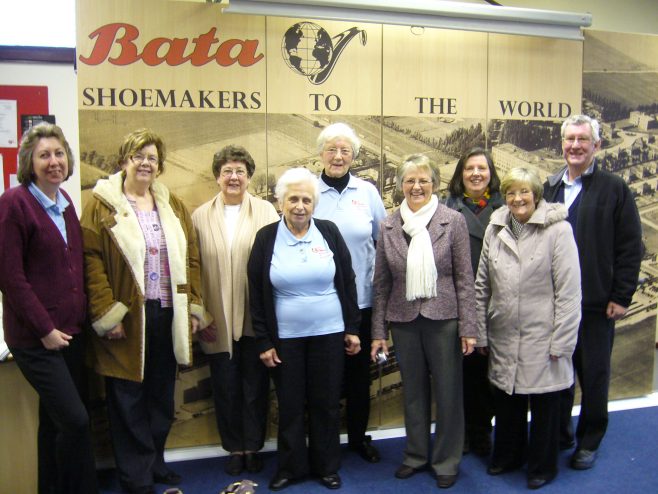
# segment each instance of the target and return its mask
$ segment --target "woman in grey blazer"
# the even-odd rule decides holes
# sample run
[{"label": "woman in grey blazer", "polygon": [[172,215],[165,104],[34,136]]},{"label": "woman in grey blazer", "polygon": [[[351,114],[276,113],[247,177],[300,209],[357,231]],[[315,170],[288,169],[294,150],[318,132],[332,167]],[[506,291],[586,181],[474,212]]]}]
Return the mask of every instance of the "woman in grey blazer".
[{"label": "woman in grey blazer", "polygon": [[[473,276],[470,257],[469,236],[463,215],[439,203],[435,194],[439,185],[439,173],[426,156],[415,154],[406,158],[396,172],[396,186],[405,195],[399,210],[382,222],[378,238],[375,266],[371,356],[374,360],[378,352],[388,353],[387,340],[390,325],[404,388],[404,412],[407,443],[402,464],[395,473],[396,478],[405,479],[428,466],[436,475],[438,488],[447,488],[456,483],[464,438],[464,425],[462,381],[462,356],[472,353],[476,340]],[[431,396],[433,390],[436,400],[436,437],[430,456]]]}]

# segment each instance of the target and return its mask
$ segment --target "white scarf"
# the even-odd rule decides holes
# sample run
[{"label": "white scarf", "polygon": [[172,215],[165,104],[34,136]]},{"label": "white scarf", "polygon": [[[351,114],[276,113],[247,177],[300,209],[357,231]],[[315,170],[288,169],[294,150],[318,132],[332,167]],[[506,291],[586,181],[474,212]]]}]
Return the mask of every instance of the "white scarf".
[{"label": "white scarf", "polygon": [[437,297],[436,284],[438,276],[430,237],[427,226],[438,206],[438,200],[436,195],[432,195],[431,201],[416,212],[411,211],[405,198],[400,207],[400,212],[404,223],[403,229],[411,238],[408,251],[406,275],[406,300],[411,301],[422,298]]}]

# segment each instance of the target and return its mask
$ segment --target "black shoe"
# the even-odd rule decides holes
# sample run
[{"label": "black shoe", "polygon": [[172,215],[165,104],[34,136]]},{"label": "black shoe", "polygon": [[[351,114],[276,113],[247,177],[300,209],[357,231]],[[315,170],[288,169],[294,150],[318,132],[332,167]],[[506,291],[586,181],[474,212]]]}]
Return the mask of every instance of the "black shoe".
[{"label": "black shoe", "polygon": [[284,477],[278,474],[269,482],[269,489],[272,491],[279,491],[284,489],[288,487],[294,483],[294,480],[286,477]]},{"label": "black shoe", "polygon": [[471,437],[469,441],[470,446],[470,450],[476,455],[482,457],[487,457],[491,454],[492,446],[491,437],[488,435],[479,435],[476,437]]},{"label": "black shoe", "polygon": [[124,492],[131,494],[155,494],[156,492],[153,486],[139,486],[129,485],[121,482],[121,486]]},{"label": "black shoe", "polygon": [[377,449],[372,445],[372,440],[370,436],[365,436],[362,442],[355,444],[351,444],[350,448],[358,454],[365,460],[371,463],[375,463],[379,462],[381,458],[379,453]]},{"label": "black shoe", "polygon": [[333,473],[335,474],[330,474],[326,476],[321,477],[320,481],[326,488],[331,489],[339,489],[342,485],[341,479],[337,473]]},{"label": "black shoe", "polygon": [[457,478],[457,474],[453,475],[437,475],[437,486],[440,488],[449,488],[453,486],[456,482]]},{"label": "black shoe", "polygon": [[244,455],[240,454],[231,454],[227,462],[224,467],[224,471],[231,476],[236,476],[240,474],[244,470],[245,464],[245,460]]},{"label": "black shoe", "polygon": [[164,473],[153,473],[153,479],[155,483],[170,485],[178,485],[182,481],[182,477],[178,474],[172,471],[167,469]]},{"label": "black shoe", "polygon": [[263,468],[263,461],[260,454],[257,452],[251,452],[249,453],[245,453],[244,458],[244,462],[246,471],[250,473],[259,473]]},{"label": "black shoe", "polygon": [[512,464],[503,466],[492,463],[488,466],[487,470],[487,474],[494,476],[514,471],[521,468],[522,464]]},{"label": "black shoe", "polygon": [[394,475],[395,475],[396,478],[401,479],[408,479],[420,470],[417,469],[404,464],[402,464],[396,471]]},{"label": "black shoe", "polygon": [[555,474],[547,478],[546,477],[534,476],[529,476],[527,482],[527,487],[530,489],[538,489],[542,487],[552,481],[555,477]]},{"label": "black shoe", "polygon": [[573,448],[575,446],[575,442],[576,441],[572,440],[568,442],[566,441],[560,441],[559,446],[559,450],[562,451],[568,450]]},{"label": "black shoe", "polygon": [[597,457],[597,450],[577,449],[571,458],[570,464],[571,468],[578,470],[584,470],[589,469],[593,467],[596,461]]}]

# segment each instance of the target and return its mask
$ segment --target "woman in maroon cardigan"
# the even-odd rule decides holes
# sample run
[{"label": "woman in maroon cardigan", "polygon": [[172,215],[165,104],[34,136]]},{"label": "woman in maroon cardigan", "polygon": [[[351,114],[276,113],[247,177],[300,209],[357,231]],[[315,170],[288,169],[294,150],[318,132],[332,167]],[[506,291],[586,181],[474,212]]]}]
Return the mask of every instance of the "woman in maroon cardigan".
[{"label": "woman in maroon cardigan", "polygon": [[30,128],[23,136],[19,151],[18,178],[21,185],[5,192],[0,198],[0,290],[3,294],[3,322],[5,339],[21,371],[39,395],[38,474],[39,493],[88,494],[98,492],[87,412],[80,395],[84,375],[82,329],[85,318],[86,299],[84,293],[82,243],[79,222],[70,198],[59,186],[72,174],[73,159],[70,147],[59,127],[51,124],[43,124]]}]

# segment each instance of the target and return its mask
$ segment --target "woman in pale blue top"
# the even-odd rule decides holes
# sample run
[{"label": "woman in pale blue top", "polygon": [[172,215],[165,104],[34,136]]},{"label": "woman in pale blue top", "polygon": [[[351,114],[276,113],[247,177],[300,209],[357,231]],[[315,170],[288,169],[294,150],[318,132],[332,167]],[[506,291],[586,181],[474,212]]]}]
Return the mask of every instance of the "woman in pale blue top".
[{"label": "woman in pale blue top", "polygon": [[[278,470],[268,487],[274,491],[281,490],[311,474],[319,478],[323,486],[334,490],[342,486],[338,471],[340,465],[340,397],[345,353],[352,355],[360,351],[358,332],[360,315],[357,303],[357,294],[349,251],[336,225],[329,221],[311,218],[319,197],[317,179],[305,168],[295,168],[285,172],[278,181],[275,192],[283,214],[282,221],[264,227],[257,233],[248,265],[248,274],[252,323],[262,362],[271,369],[277,393],[279,418],[278,441]],[[308,417],[309,442],[307,447],[305,433],[305,413]]]},{"label": "woman in pale blue top", "polygon": [[[344,327],[339,299],[334,285],[335,267],[333,255],[319,230],[313,224],[303,238],[299,239],[280,221],[278,226],[270,272],[270,278],[274,288],[275,308],[279,329],[279,338],[298,338],[344,332]],[[306,309],[313,306],[313,312]]]},{"label": "woman in pale blue top", "polygon": [[344,389],[346,405],[346,419],[349,447],[367,461],[373,463],[380,461],[379,451],[372,445],[370,436],[366,435],[370,410],[370,357],[372,306],[372,283],[374,270],[375,244],[379,230],[379,225],[386,216],[385,208],[379,193],[374,185],[350,173],[350,168],[354,160],[359,154],[361,142],[354,130],[344,123],[334,123],[324,128],[317,140],[317,147],[323,167],[319,183],[321,198],[314,212],[314,217],[331,220],[339,227],[351,254],[353,268],[355,272],[361,321],[359,332],[362,347],[362,351],[345,359]]}]

